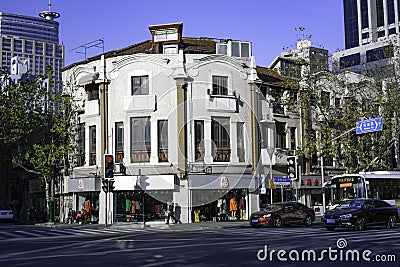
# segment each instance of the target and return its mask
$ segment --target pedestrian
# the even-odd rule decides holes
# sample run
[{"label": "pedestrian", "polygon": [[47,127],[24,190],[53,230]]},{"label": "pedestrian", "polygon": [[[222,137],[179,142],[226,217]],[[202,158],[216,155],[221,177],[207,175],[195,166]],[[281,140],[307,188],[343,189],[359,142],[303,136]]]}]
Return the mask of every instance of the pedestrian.
[{"label": "pedestrian", "polygon": [[169,224],[170,217],[171,218],[174,220],[174,223],[181,223],[174,215],[174,203],[172,202],[168,202],[167,205],[167,220],[166,224]]}]

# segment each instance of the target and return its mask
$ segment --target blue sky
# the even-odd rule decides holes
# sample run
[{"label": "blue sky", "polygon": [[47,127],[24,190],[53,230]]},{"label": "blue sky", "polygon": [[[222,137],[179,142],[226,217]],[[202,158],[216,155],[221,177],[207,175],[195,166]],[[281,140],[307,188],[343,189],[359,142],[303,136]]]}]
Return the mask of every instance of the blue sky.
[{"label": "blue sky", "polygon": [[[84,55],[71,50],[84,44],[104,37],[105,51],[119,49],[151,38],[148,25],[184,22],[183,35],[189,37],[206,37],[252,41],[253,54],[256,58],[257,65],[268,66],[285,48],[293,49],[301,35],[295,29],[301,27],[305,28],[305,35],[310,35],[313,46],[327,48],[330,53],[344,49],[344,33],[342,0],[264,0],[230,1],[221,0],[183,1],[171,0],[167,1],[117,0],[112,1],[88,0],[51,0],[51,10],[60,13],[60,40],[65,46],[65,64],[67,65],[84,59]],[[0,12],[37,16],[42,11],[48,9],[48,0],[0,0]],[[87,57],[102,53],[101,49],[93,47],[87,50]]]}]

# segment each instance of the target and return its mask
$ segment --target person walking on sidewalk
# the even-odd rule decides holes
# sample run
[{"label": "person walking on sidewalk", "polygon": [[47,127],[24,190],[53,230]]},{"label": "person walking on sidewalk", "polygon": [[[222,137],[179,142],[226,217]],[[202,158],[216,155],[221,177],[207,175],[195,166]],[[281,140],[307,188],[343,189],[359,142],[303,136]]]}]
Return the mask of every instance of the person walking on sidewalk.
[{"label": "person walking on sidewalk", "polygon": [[166,224],[169,224],[170,217],[171,218],[173,219],[175,223],[181,223],[174,215],[174,203],[172,202],[168,202],[167,205],[167,220]]}]

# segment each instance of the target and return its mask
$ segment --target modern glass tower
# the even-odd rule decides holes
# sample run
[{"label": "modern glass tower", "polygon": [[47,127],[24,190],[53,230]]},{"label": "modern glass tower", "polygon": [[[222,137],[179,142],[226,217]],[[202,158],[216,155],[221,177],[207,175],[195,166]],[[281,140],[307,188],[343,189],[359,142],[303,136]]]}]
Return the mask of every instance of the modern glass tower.
[{"label": "modern glass tower", "polygon": [[50,2],[49,4],[49,10],[41,12],[38,17],[33,17],[21,15],[4,13],[0,12],[0,54],[1,52],[0,68],[6,68],[11,71],[13,65],[17,61],[25,65],[25,68],[32,71],[33,75],[45,73],[46,67],[49,65],[53,67],[55,77],[56,87],[60,87],[61,77],[61,70],[64,66],[64,45],[59,43],[59,23],[53,19],[60,17],[59,13],[50,11]]},{"label": "modern glass tower", "polygon": [[400,0],[343,0],[344,14],[345,46],[345,50],[333,54],[333,59],[335,66],[339,71],[343,71],[347,70],[365,74],[372,70],[387,73],[386,66],[392,64],[391,60],[396,56],[394,51],[390,44],[399,45]]}]

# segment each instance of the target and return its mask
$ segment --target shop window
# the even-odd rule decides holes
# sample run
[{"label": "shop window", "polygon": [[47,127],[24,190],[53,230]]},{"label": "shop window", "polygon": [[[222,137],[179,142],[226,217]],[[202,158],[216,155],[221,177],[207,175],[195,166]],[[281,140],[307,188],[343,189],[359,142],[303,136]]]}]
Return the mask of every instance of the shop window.
[{"label": "shop window", "polygon": [[311,179],[309,178],[306,179],[306,184],[307,186],[311,186]]}]

